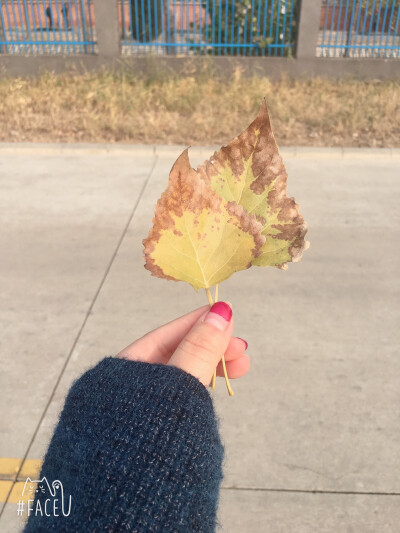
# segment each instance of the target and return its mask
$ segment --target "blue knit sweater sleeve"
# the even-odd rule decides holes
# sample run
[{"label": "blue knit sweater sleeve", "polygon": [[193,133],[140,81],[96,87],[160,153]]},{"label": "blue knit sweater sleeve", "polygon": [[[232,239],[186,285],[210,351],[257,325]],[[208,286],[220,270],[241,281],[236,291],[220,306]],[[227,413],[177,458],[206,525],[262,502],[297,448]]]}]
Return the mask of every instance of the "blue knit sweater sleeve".
[{"label": "blue knit sweater sleeve", "polygon": [[[216,527],[216,515],[222,471],[223,448],[221,443],[211,397],[199,380],[176,367],[124,360],[110,357],[103,360],[77,380],[70,390],[45,458],[40,478],[45,477],[50,486],[57,480],[61,482],[64,494],[65,517],[60,509],[55,517],[54,512],[31,514],[25,529],[26,532],[136,532],[167,533],[214,532]],[[44,506],[46,494],[38,494],[37,499]],[[69,494],[71,506],[68,514]]]}]

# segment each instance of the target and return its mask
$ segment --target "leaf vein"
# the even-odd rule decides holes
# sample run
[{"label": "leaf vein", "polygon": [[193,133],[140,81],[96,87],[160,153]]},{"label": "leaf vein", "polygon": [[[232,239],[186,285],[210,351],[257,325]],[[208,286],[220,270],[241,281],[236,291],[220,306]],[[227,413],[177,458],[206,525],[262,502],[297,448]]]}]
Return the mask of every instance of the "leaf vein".
[{"label": "leaf vein", "polygon": [[213,273],[212,277],[215,277],[218,272],[223,268],[225,267],[228,262],[229,264],[229,262],[236,253],[239,248],[240,247],[242,243],[240,241],[238,245],[232,254],[227,260],[218,270]]}]

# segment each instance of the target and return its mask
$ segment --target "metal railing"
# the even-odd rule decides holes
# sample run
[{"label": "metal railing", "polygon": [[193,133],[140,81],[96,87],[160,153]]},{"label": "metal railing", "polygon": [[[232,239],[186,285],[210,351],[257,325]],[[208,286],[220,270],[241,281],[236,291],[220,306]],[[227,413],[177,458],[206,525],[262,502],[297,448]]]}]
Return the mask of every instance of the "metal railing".
[{"label": "metal railing", "polygon": [[81,54],[89,55],[98,54],[104,58],[117,58],[121,54],[134,56],[147,55],[190,56],[208,55],[217,56],[259,56],[311,58],[379,58],[400,59],[400,0],[325,0],[321,3],[317,0],[197,0],[0,0],[0,54],[26,55]]},{"label": "metal railing", "polygon": [[96,42],[94,34],[94,14],[91,0],[0,0],[0,52],[10,54],[59,54],[94,53]]},{"label": "metal railing", "polygon": [[208,0],[202,1],[190,0],[120,0],[120,16],[122,27],[122,53],[127,54],[139,54],[148,53],[186,56],[191,55],[268,56],[292,56],[294,47],[297,0]]},{"label": "metal railing", "polygon": [[323,2],[321,12],[320,33],[317,48],[317,57],[390,58],[400,58],[400,0],[330,0]]}]

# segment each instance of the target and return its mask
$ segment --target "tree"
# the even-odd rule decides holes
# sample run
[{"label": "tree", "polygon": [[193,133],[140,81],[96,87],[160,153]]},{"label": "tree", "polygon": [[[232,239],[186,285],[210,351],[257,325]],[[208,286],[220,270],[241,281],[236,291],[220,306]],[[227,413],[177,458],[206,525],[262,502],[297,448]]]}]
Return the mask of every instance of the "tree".
[{"label": "tree", "polygon": [[132,38],[141,43],[156,40],[162,32],[162,0],[130,0],[132,23]]},{"label": "tree", "polygon": [[[298,4],[297,0],[284,0],[274,3],[263,0],[235,0],[231,3],[224,0],[214,0],[202,5],[208,9],[209,24],[198,29],[203,42],[221,45],[221,52],[226,55],[290,55],[295,39]],[[197,53],[204,53],[204,47],[195,47]],[[206,48],[206,53],[212,53],[212,48]],[[272,45],[285,45],[280,47]]]}]

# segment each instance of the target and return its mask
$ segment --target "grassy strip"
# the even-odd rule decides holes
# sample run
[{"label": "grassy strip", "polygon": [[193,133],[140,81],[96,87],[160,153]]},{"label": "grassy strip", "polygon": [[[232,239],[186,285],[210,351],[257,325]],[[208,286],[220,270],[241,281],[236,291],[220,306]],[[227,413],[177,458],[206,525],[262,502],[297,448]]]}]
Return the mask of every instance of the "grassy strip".
[{"label": "grassy strip", "polygon": [[104,72],[100,74],[60,75],[47,74],[35,79],[4,79],[0,81],[0,141],[70,142],[110,142],[176,144],[223,144],[242,131],[256,114],[262,98],[266,96],[277,141],[281,145],[391,147],[400,146],[400,86],[399,82],[361,81],[357,80],[331,81],[325,79],[272,81],[257,77],[246,79],[238,73],[227,82],[210,76],[156,79],[140,79],[131,74],[115,74]]}]

